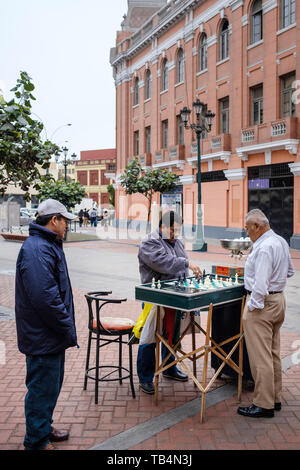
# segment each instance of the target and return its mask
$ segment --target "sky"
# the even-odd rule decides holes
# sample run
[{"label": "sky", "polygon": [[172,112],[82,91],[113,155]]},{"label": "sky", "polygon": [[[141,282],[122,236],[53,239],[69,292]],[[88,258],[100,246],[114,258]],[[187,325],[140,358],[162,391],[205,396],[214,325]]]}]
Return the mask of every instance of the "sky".
[{"label": "sky", "polygon": [[[13,97],[9,90],[14,87],[21,71],[27,71],[36,87],[33,93],[36,99],[32,109],[35,118],[43,122],[45,129],[42,134],[43,139],[48,138],[60,146],[67,146],[70,155],[75,152],[79,159],[80,151],[100,149],[115,148],[115,87],[112,68],[109,62],[110,48],[115,46],[116,32],[121,29],[124,14],[127,13],[127,0],[0,0],[1,23],[0,34],[0,86],[6,99]],[[65,126],[69,122],[73,126]]]}]

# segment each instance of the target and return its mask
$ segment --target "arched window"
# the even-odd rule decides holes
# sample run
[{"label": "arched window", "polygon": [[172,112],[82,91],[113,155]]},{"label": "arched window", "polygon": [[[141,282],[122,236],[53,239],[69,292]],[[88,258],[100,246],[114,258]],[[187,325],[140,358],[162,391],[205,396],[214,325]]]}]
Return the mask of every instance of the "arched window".
[{"label": "arched window", "polygon": [[134,105],[138,105],[139,103],[139,79],[137,78],[135,79],[134,92]]},{"label": "arched window", "polygon": [[182,49],[180,48],[177,55],[177,83],[183,82],[184,80],[184,53]]},{"label": "arched window", "polygon": [[162,66],[161,77],[162,81],[161,82],[161,90],[164,91],[168,89],[168,63],[167,59],[164,59]]},{"label": "arched window", "polygon": [[199,43],[199,71],[202,71],[207,69],[207,37],[205,33],[204,32],[201,36]]},{"label": "arched window", "polygon": [[147,100],[151,98],[151,73],[149,69],[146,71],[145,80],[145,99]]},{"label": "arched window", "polygon": [[255,0],[252,5],[251,14],[251,43],[253,44],[263,39],[263,19],[262,0]]},{"label": "arched window", "polygon": [[220,29],[219,46],[219,60],[223,60],[229,57],[229,23],[227,19],[223,19]]}]

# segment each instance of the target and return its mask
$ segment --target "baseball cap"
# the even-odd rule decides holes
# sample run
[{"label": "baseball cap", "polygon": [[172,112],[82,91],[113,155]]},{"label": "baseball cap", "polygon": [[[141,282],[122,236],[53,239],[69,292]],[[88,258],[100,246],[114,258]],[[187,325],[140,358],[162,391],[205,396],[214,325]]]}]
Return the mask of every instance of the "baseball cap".
[{"label": "baseball cap", "polygon": [[56,200],[52,199],[48,199],[42,202],[41,202],[37,209],[37,212],[38,216],[42,216],[59,214],[66,218],[68,220],[72,220],[76,219],[77,216],[74,215],[68,212],[66,207],[63,204]]}]

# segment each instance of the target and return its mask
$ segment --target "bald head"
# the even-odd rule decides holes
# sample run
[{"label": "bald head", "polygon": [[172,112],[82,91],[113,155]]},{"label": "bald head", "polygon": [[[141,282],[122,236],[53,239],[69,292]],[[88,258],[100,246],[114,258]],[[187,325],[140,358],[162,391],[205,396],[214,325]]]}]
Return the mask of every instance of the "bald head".
[{"label": "bald head", "polygon": [[250,238],[253,243],[262,235],[270,229],[269,221],[265,214],[259,209],[252,209],[246,216],[246,225],[247,233]]},{"label": "bald head", "polygon": [[249,221],[253,223],[257,223],[262,226],[269,226],[269,221],[265,214],[259,209],[254,209],[250,211],[249,211],[247,215],[246,216],[246,222]]}]

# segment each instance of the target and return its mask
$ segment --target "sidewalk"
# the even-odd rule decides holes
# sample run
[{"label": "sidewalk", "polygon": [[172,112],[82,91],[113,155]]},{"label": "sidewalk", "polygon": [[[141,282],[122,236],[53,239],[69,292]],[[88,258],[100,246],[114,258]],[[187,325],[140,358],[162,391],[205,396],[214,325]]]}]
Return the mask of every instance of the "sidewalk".
[{"label": "sidewalk", "polygon": [[[83,385],[87,340],[87,308],[83,290],[75,288],[74,293],[79,349],[67,349],[65,380],[54,415],[54,426],[70,430],[70,440],[59,444],[60,449],[73,450],[101,449],[158,450],[243,449],[300,449],[300,363],[300,332],[282,330],[281,355],[284,359],[282,410],[271,419],[247,419],[237,414],[236,410],[239,405],[236,394],[237,388],[230,380],[217,380],[207,396],[206,421],[201,425],[199,421],[200,395],[191,382],[179,383],[160,378],[159,389],[159,405],[155,406],[153,396],[146,395],[139,390],[136,372],[134,377],[136,400],[131,397],[129,381],[125,380],[121,386],[116,382],[99,384],[99,405],[94,404],[94,382],[89,380],[87,391],[83,391]],[[5,364],[1,365],[0,354],[0,450],[22,450],[25,430],[24,405],[25,388],[25,357],[18,351],[14,320],[0,321],[0,339],[5,345]],[[0,275],[0,305],[7,312],[14,311],[14,275]],[[140,313],[140,303],[129,299],[121,308],[114,307],[110,314],[137,319]],[[228,255],[217,246],[209,245],[209,253],[193,253],[193,259],[204,259],[228,263]],[[119,249],[121,242],[95,242],[80,243],[86,249],[93,249],[94,243],[100,249],[107,247]],[[102,362],[110,364],[117,353],[116,346],[112,345],[103,351]],[[252,392],[243,390],[242,404],[251,404]],[[122,246],[122,251],[137,249],[133,241]],[[300,269],[300,254],[296,252],[294,263],[296,269]],[[198,361],[197,367],[198,377],[201,377],[202,361]],[[190,347],[191,336],[183,340],[186,348]],[[197,334],[197,346],[203,342],[203,337]],[[124,362],[128,361],[128,351],[124,351]],[[134,346],[134,365],[138,346]],[[205,314],[200,318],[205,328]],[[210,369],[209,378],[216,371]]]}]

